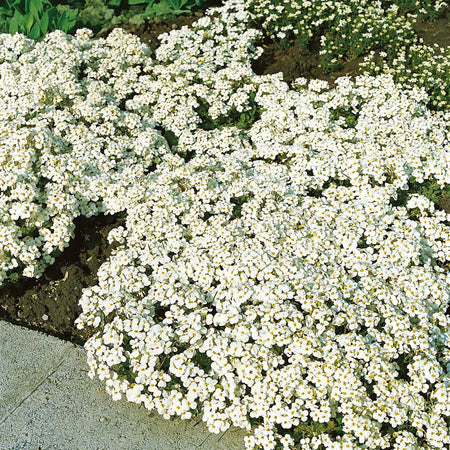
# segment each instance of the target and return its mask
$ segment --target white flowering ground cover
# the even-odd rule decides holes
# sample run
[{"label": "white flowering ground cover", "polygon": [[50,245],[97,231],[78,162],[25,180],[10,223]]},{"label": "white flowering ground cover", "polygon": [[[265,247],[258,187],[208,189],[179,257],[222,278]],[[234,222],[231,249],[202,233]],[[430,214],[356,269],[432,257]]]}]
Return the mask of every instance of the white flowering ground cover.
[{"label": "white flowering ground cover", "polygon": [[[102,379],[113,399],[126,398],[170,418],[201,416],[211,432],[220,433],[232,426],[249,429],[245,447],[267,449],[436,449],[450,446],[450,378],[449,303],[450,217],[422,195],[411,194],[401,203],[409,183],[435,180],[442,189],[450,184],[449,113],[429,111],[424,91],[397,86],[390,76],[341,78],[332,89],[325,82],[297,79],[291,89],[279,75],[255,76],[250,63],[263,51],[252,44],[260,32],[247,28],[249,17],[244,0],[231,0],[213,17],[203,17],[191,27],[165,34],[155,55],[136,38],[116,28],[106,39],[93,39],[90,30],[79,30],[74,37],[55,31],[38,44],[20,35],[0,35],[0,281],[21,276],[39,276],[73,235],[73,219],[80,215],[127,212],[126,226],[111,230],[109,240],[119,245],[99,271],[99,283],[83,291],[78,327],[95,326],[96,333],[86,344],[90,376]],[[236,127],[226,120],[237,115],[242,119]]]}]

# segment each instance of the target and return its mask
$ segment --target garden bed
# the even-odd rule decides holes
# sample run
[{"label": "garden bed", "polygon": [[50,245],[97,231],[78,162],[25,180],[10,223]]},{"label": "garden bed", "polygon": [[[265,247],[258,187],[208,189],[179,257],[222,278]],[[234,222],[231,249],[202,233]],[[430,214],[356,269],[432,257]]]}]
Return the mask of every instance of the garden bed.
[{"label": "garden bed", "polygon": [[[95,39],[88,29],[79,30],[71,36],[55,31],[38,44],[21,36],[1,35],[3,121],[0,125],[2,174],[1,271],[0,316],[86,345],[90,377],[99,376],[114,399],[125,397],[167,417],[202,417],[211,432],[225,431],[232,425],[251,431],[246,448],[281,449],[300,445],[304,449],[383,448],[438,448],[441,442],[449,443],[450,353],[449,321],[450,163],[448,152],[448,50],[430,45],[446,43],[447,9],[432,29],[425,23],[398,15],[399,5],[347,2],[309,2],[310,10],[294,1],[286,7],[297,27],[285,21],[286,15],[269,14],[270,1],[230,0],[214,13],[108,29]],[[420,16],[438,14],[434,2],[414,9]],[[351,44],[341,33],[356,30]],[[264,33],[253,26],[260,22]]]},{"label": "garden bed", "polygon": [[[23,279],[13,286],[0,288],[0,318],[25,326],[44,331],[82,344],[89,335],[88,330],[78,330],[73,323],[82,311],[78,303],[82,289],[92,285],[97,281],[96,273],[101,264],[110,256],[111,247],[105,238],[110,230],[125,221],[115,216],[101,216],[77,219],[76,235],[70,245],[44,273],[42,278],[35,280]],[[320,58],[317,48],[302,46],[294,42],[284,51],[274,42],[268,39],[264,44],[264,54],[252,64],[255,73],[263,75],[282,72],[285,81],[290,82],[299,77],[310,79],[318,78],[333,83],[335,79],[341,76],[357,76],[360,72],[359,65],[364,57],[359,57],[345,63],[342,69],[326,74],[319,68]],[[198,11],[193,17],[185,16],[168,20],[152,21],[142,25],[130,24],[119,25],[127,31],[136,35],[155,51],[159,43],[156,36],[191,24],[204,14]],[[417,21],[414,26],[418,34],[429,45],[449,46],[449,41],[450,7],[443,17],[432,23]],[[440,199],[440,206],[450,214],[450,196]],[[103,37],[116,27],[111,27],[98,35]]]}]

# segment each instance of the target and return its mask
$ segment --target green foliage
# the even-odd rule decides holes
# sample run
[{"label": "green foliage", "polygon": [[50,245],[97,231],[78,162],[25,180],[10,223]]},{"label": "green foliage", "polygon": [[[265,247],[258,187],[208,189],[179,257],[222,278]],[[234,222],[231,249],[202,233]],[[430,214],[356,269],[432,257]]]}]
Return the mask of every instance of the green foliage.
[{"label": "green foliage", "polygon": [[326,423],[311,421],[301,423],[294,429],[293,434],[293,438],[295,442],[299,442],[301,439],[308,438],[321,435],[326,433],[327,434],[333,432],[337,434],[342,431],[342,427],[341,423],[342,419],[341,414],[338,414],[338,417]]},{"label": "green foliage", "polygon": [[98,32],[112,24],[117,24],[129,21],[139,23],[147,19],[153,19],[157,17],[175,16],[185,14],[191,14],[197,10],[206,8],[211,0],[65,0],[69,4],[56,6],[49,0],[5,0],[5,5],[0,8],[0,31],[13,34],[17,32],[22,33],[34,39],[38,40],[48,32],[58,29],[68,33],[75,28],[88,27]]},{"label": "green foliage", "polygon": [[39,39],[48,32],[58,29],[68,33],[74,26],[76,22],[78,11],[77,9],[70,9],[70,7],[57,7],[52,5],[49,0],[6,0],[6,7],[0,7],[0,27],[1,31],[13,34],[18,33],[22,33],[35,40]]},{"label": "green foliage", "polygon": [[337,121],[341,118],[343,118],[344,122],[341,126],[345,127],[354,128],[356,125],[358,119],[358,115],[349,111],[345,108],[341,107],[331,110],[331,119]]},{"label": "green foliage", "polygon": [[198,98],[199,106],[196,110],[202,120],[201,128],[206,130],[221,129],[224,127],[235,126],[241,129],[248,129],[254,122],[260,118],[260,109],[255,101],[255,93],[251,92],[246,103],[247,106],[245,110],[240,112],[233,107],[229,113],[225,116],[221,116],[216,119],[212,119],[209,115],[209,104],[204,98]]},{"label": "green foliage", "polygon": [[146,7],[143,13],[144,17],[152,17],[170,15],[190,14],[195,9],[203,8],[206,4],[208,0],[162,0],[158,1],[152,0],[128,0],[128,5],[142,5]]},{"label": "green foliage", "polygon": [[130,23],[139,24],[144,23],[147,19],[163,18],[185,14],[191,14],[198,10],[204,9],[209,6],[212,0],[69,0],[71,5],[79,8],[78,20],[77,27],[88,27],[92,29],[96,32],[107,29],[110,25],[117,25],[123,23]]},{"label": "green foliage", "polygon": [[87,27],[97,31],[101,29],[105,24],[110,22],[116,12],[114,8],[120,6],[120,1],[110,1],[106,2],[103,0],[86,0],[84,5],[80,9],[78,16],[79,26],[82,27]]},{"label": "green foliage", "polygon": [[254,194],[246,194],[248,195],[244,195],[237,197],[235,197],[231,198],[230,203],[234,204],[233,208],[232,217],[234,218],[238,218],[242,217],[242,206],[251,199],[254,198]]},{"label": "green foliage", "polygon": [[417,182],[412,176],[409,186],[409,190],[399,190],[397,193],[397,200],[391,202],[393,206],[406,206],[406,205],[411,194],[418,194],[423,196],[430,200],[439,206],[441,199],[450,195],[450,185],[447,185],[443,188],[440,187],[435,179],[433,178],[426,180],[422,183]]}]

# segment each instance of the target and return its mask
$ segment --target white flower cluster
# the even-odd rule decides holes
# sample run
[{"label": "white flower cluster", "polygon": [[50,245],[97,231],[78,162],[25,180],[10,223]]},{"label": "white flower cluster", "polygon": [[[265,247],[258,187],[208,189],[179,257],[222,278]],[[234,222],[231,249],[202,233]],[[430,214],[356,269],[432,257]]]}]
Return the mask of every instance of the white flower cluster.
[{"label": "white flower cluster", "polygon": [[[156,51],[155,57],[157,64],[151,64],[147,69],[149,75],[142,77],[138,94],[126,106],[137,112],[148,110],[148,106],[152,105],[152,118],[177,135],[186,130],[195,130],[200,126],[204,128],[207,122],[228,116],[231,111],[243,112],[249,109],[248,100],[255,87],[250,81],[254,74],[251,68],[251,60],[262,55],[262,49],[253,47],[252,43],[260,33],[255,30],[246,28],[249,14],[239,2],[228,2],[221,15],[214,19],[208,16],[201,18],[189,28],[185,26],[180,30],[175,30],[160,36],[162,43]],[[199,110],[205,104],[206,111]]]},{"label": "white flower cluster", "polygon": [[[438,1],[422,2],[351,0],[333,0],[329,1],[313,0],[304,1],[246,0],[246,6],[250,12],[253,26],[260,27],[265,35],[281,45],[289,45],[290,40],[294,39],[302,45],[308,45],[314,38],[320,41],[321,69],[327,73],[342,67],[343,63],[370,52],[373,53],[361,67],[368,74],[392,73],[396,81],[408,86],[413,85],[425,87],[431,98],[431,105],[435,108],[441,110],[448,108],[449,98],[449,81],[450,51],[437,45],[431,46],[424,43],[414,31],[413,22],[419,17],[435,18],[448,6],[448,2]],[[406,19],[400,8],[408,10]],[[384,52],[375,52],[382,47]]]},{"label": "white flower cluster", "polygon": [[342,39],[352,39],[353,36],[346,34],[352,31],[349,27],[357,27],[353,30],[362,40],[374,38],[371,34],[382,24],[386,26],[393,26],[391,12],[395,15],[400,8],[415,12],[422,17],[430,16],[435,17],[448,5],[445,1],[436,0],[424,2],[413,2],[407,6],[401,1],[341,0],[330,0],[325,2],[320,0],[293,0],[289,1],[271,0],[246,0],[246,8],[251,12],[251,18],[261,24],[268,36],[274,39],[282,39],[294,36],[298,37],[302,43],[308,42],[315,32],[322,27],[331,25],[331,33],[336,36],[343,35]]},{"label": "white flower cluster", "polygon": [[[167,153],[151,176],[143,179],[140,191],[127,206],[127,226],[112,231],[109,238],[120,245],[99,271],[99,284],[84,291],[80,304],[84,309],[77,326],[95,326],[99,331],[86,344],[91,375],[106,380],[107,391],[116,399],[122,396],[166,416],[189,418],[199,410],[210,431],[219,433],[232,425],[254,430],[246,441],[247,448],[291,448],[298,443],[302,448],[441,448],[449,443],[450,348],[448,331],[449,275],[445,268],[450,258],[448,215],[423,196],[411,194],[405,205],[393,206],[400,191],[406,189],[412,176],[420,182],[434,177],[442,187],[450,183],[449,135],[444,114],[432,114],[425,108],[426,96],[420,89],[402,90],[389,77],[340,79],[335,90],[320,81],[297,80],[293,91],[276,75],[261,77],[249,74],[240,80],[255,97],[261,116],[247,131],[232,127],[204,130],[194,108],[182,110],[198,125],[182,128],[179,104],[186,105],[193,88],[182,77],[190,70],[203,77],[209,49],[240,54],[233,40],[218,44],[215,32],[205,36],[205,21],[188,29],[168,34],[157,56],[162,64],[152,68],[168,83],[180,83],[159,119],[179,137],[173,153]],[[295,430],[307,425],[319,427],[326,424],[332,431],[294,441]],[[221,81],[213,71],[199,86],[221,90]],[[221,35],[229,35],[225,15],[207,26],[224,28]],[[210,104],[213,111],[227,105],[218,95]],[[248,69],[248,62],[236,62],[236,74]],[[148,80],[152,88],[140,87],[144,96],[152,94],[155,81]],[[345,119],[350,113],[356,122],[351,128]],[[184,39],[206,48],[201,52]],[[237,25],[231,14],[230,30]],[[211,70],[224,70],[211,64]]]},{"label": "white flower cluster", "polygon": [[[140,43],[138,38],[117,29],[107,39],[91,40],[92,32],[82,29],[74,38],[59,31],[51,33],[39,44],[21,35],[0,34],[0,285],[6,277],[19,274],[30,277],[39,277],[47,265],[53,263],[55,250],[65,248],[73,234],[73,219],[81,214],[88,217],[106,209],[102,202],[109,195],[108,211],[113,213],[122,209],[124,188],[149,167],[169,148],[165,140],[155,128],[155,121],[147,114],[137,114],[123,108],[122,103],[134,96],[138,88],[142,63],[149,59],[149,49]],[[119,199],[117,204],[113,204],[113,198]]]},{"label": "white flower cluster", "polygon": [[430,94],[431,98],[430,102],[433,107],[439,110],[449,110],[449,96],[450,80],[448,74],[450,71],[450,49],[439,47],[436,43],[434,48],[421,43],[400,47],[394,59],[388,63],[385,59],[386,54],[381,54],[377,55],[375,51],[370,52],[361,65],[361,68],[365,73],[374,75],[382,73],[387,73],[392,75],[396,82],[403,84],[404,86],[417,85],[425,87]]},{"label": "white flower cluster", "polygon": [[[73,38],[55,33],[36,46],[24,38],[1,36],[3,113],[14,126],[14,134],[3,124],[0,135],[5,143],[4,162],[17,181],[3,190],[2,219],[13,231],[21,217],[10,214],[18,181],[35,196],[27,201],[55,222],[66,213],[69,222],[78,214],[127,211],[126,225],[112,230],[108,239],[119,244],[98,272],[99,283],[83,291],[78,327],[95,326],[96,332],[86,344],[91,377],[99,376],[114,399],[125,398],[169,417],[200,414],[211,432],[219,433],[233,426],[249,429],[246,448],[354,449],[436,449],[450,446],[450,346],[448,309],[450,292],[450,217],[422,195],[410,194],[404,204],[397,201],[413,177],[419,182],[434,179],[442,188],[450,184],[449,115],[428,112],[424,91],[414,88],[406,91],[394,83],[391,76],[341,78],[333,90],[323,81],[296,80],[291,90],[279,75],[257,76],[251,71],[250,60],[262,51],[251,45],[258,32],[246,29],[250,17],[243,0],[232,0],[219,10],[219,16],[202,18],[192,26],[165,35],[154,59],[140,41],[117,30],[105,40],[93,41],[84,29]],[[234,111],[245,112],[256,107],[259,118],[247,128],[214,125]],[[39,233],[36,247],[44,243],[43,223],[33,221]],[[35,133],[20,146],[15,143],[24,132]],[[9,247],[5,247],[4,260],[10,258]]]}]

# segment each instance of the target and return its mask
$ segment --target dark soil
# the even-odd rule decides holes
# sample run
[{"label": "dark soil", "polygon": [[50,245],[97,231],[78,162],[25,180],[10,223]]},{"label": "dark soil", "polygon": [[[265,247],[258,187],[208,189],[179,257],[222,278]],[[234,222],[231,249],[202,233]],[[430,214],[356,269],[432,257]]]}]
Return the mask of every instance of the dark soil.
[{"label": "dark soil", "polygon": [[308,79],[321,79],[332,83],[337,78],[343,76],[355,76],[359,74],[359,65],[363,60],[362,56],[347,62],[343,62],[341,69],[326,75],[319,67],[320,61],[320,56],[317,50],[312,46],[307,46],[301,45],[297,42],[292,42],[290,46],[285,50],[279,49],[275,43],[267,43],[263,44],[264,53],[259,59],[253,62],[252,67],[255,73],[261,75],[272,74],[282,72],[284,81],[289,83],[297,78],[302,77]]},{"label": "dark soil", "polygon": [[450,6],[445,11],[442,16],[433,23],[421,22],[417,22],[413,24],[413,27],[418,36],[422,38],[425,44],[432,46],[432,45],[437,44],[441,47],[448,47],[450,44]]},{"label": "dark soil", "polygon": [[56,260],[52,266],[48,267],[40,279],[23,278],[14,285],[3,286],[0,290],[0,318],[47,332],[80,343],[87,339],[90,334],[90,330],[79,330],[74,327],[74,322],[81,312],[78,302],[81,296],[83,288],[91,286],[98,282],[97,273],[100,266],[111,254],[114,247],[107,242],[107,235],[111,229],[124,224],[124,219],[111,215],[101,215],[88,219],[81,216],[75,220],[75,236],[70,244]]},{"label": "dark soil", "polygon": [[[74,326],[74,322],[81,312],[78,302],[83,288],[97,284],[97,272],[101,264],[111,255],[112,247],[107,243],[106,236],[111,229],[124,223],[124,219],[117,216],[102,215],[92,218],[76,218],[76,234],[70,245],[57,259],[54,265],[48,268],[40,279],[22,279],[17,284],[0,288],[0,319],[6,320],[82,344],[90,335],[90,330],[79,330]],[[308,48],[294,43],[285,51],[279,50],[275,43],[265,42],[263,55],[252,65],[257,74],[283,73],[285,81],[289,82],[299,77],[323,79],[332,82],[339,76],[347,75],[354,76],[359,73],[358,65],[362,61],[362,57],[343,63],[340,70],[330,74],[325,74],[318,68],[319,62],[318,50],[312,46]],[[170,20],[156,21],[142,25],[125,24],[120,26],[130,32],[136,34],[154,50],[159,46],[158,35],[190,24],[204,14],[196,13],[195,17],[180,17]],[[432,24],[416,23],[414,27],[427,44],[437,43],[442,46],[449,45],[449,16],[448,11],[445,16]],[[450,213],[450,196],[439,200],[440,207]],[[107,35],[113,28],[109,28],[98,37]]]}]

